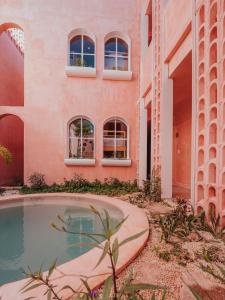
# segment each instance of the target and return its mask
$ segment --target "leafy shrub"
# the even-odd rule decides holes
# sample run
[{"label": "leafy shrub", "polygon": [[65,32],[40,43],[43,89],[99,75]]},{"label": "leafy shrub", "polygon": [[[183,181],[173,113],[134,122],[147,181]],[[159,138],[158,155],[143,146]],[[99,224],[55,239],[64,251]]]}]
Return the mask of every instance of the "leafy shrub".
[{"label": "leafy shrub", "polygon": [[169,251],[164,250],[164,251],[159,252],[159,257],[164,260],[168,262],[171,260],[171,255]]},{"label": "leafy shrub", "polygon": [[157,169],[153,169],[151,179],[149,180],[144,181],[144,185],[143,192],[146,197],[155,202],[160,202],[161,200],[161,192],[162,194],[161,187],[161,183],[160,170],[158,167]]},{"label": "leafy shrub", "polygon": [[45,180],[45,176],[43,174],[36,172],[34,173],[33,174],[29,176],[28,180],[31,186],[31,189],[39,190],[46,186]]},{"label": "leafy shrub", "polygon": [[[77,193],[90,193],[106,195],[113,196],[122,195],[131,193],[138,192],[139,188],[136,181],[130,181],[126,182],[118,180],[119,179],[113,178],[105,179],[103,183],[98,180],[91,182],[81,176],[82,175],[75,174],[72,179],[68,180],[64,179],[64,183],[59,184],[55,183],[51,185],[47,186],[44,182],[41,186],[37,187],[31,184],[31,187],[23,186],[20,192],[23,194],[35,193],[39,192],[48,193],[60,192]],[[33,178],[36,179],[36,176]]]},{"label": "leafy shrub", "polygon": [[176,208],[170,213],[159,217],[158,223],[161,228],[162,232],[162,236],[161,238],[165,240],[167,242],[169,242],[172,236],[175,235],[181,238],[183,238],[188,237],[191,232],[193,232],[193,231],[197,233],[198,230],[203,230],[205,227],[205,213],[203,212],[198,215],[195,215],[194,212],[193,208],[192,208],[190,213],[187,203],[184,199],[178,199],[178,204]]},{"label": "leafy shrub", "polygon": [[204,230],[207,231],[212,234],[214,238],[219,239],[224,239],[225,237],[225,226],[223,227],[221,227],[220,222],[220,215],[216,216],[214,213],[213,209],[211,207],[210,212],[210,220],[209,222],[205,224],[205,226]]},{"label": "leafy shrub", "polygon": [[132,204],[137,206],[141,208],[144,208],[146,203],[146,198],[142,195],[144,194],[140,193],[136,195],[129,196],[129,202]]}]

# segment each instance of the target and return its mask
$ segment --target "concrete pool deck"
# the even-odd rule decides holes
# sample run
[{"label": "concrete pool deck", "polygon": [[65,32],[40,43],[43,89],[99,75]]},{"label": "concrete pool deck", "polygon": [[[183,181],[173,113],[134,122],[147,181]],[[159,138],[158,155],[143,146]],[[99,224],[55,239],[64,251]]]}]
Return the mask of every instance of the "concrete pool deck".
[{"label": "concrete pool deck", "polygon": [[[92,205],[102,206],[103,208],[114,207],[120,210],[124,216],[128,216],[129,217],[114,237],[121,241],[146,229],[145,233],[137,239],[132,241],[121,247],[117,267],[117,273],[121,272],[129,263],[133,261],[143,248],[148,240],[149,232],[149,226],[147,218],[144,212],[140,209],[128,203],[116,198],[89,194],[61,193],[52,193],[50,194],[44,194],[20,195],[1,197],[0,200],[0,204],[22,201],[24,199],[28,200],[43,199],[59,198],[64,197],[68,199],[74,198],[74,201],[83,199],[85,203],[89,203]],[[91,287],[94,288],[100,286],[109,275],[109,261],[107,257],[97,268],[94,268],[101,254],[101,250],[97,248],[93,248],[92,250],[70,261],[58,266],[52,276],[52,282],[57,286],[56,291],[60,291],[60,289],[66,285],[70,285],[73,289],[77,290],[81,288],[82,286],[80,278],[90,278],[88,281]],[[45,299],[44,293],[46,289],[42,287],[22,295],[19,291],[26,283],[28,279],[25,279],[6,284],[0,287],[0,300],[22,300],[27,297],[37,297],[34,299]],[[64,299],[68,299],[72,296],[69,290],[65,290],[59,293]]]}]

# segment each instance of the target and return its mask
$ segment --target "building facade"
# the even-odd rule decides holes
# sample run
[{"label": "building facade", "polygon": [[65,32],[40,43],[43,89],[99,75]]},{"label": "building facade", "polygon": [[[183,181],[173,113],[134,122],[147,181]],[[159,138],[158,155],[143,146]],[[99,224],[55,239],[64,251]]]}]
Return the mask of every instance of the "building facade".
[{"label": "building facade", "polygon": [[[178,194],[190,198],[197,211],[204,209],[208,215],[211,208],[225,218],[225,0],[219,0],[133,0],[63,1],[30,1],[26,0],[14,1],[0,0],[0,143],[9,147],[15,158],[11,167],[0,166],[0,184],[11,184],[22,180],[27,183],[28,176],[34,172],[44,173],[48,183],[60,182],[76,173],[81,174],[90,180],[116,177],[122,180],[131,180],[138,179],[139,183],[151,176],[152,170],[158,170],[161,176],[163,197],[169,198]],[[13,36],[12,28],[20,29],[20,36]]]}]

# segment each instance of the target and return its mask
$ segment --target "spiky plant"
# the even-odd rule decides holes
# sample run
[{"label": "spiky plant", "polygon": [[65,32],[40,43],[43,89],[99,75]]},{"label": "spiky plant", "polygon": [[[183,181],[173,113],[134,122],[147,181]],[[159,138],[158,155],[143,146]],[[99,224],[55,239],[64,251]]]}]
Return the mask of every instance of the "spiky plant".
[{"label": "spiky plant", "polygon": [[1,145],[0,146],[0,158],[1,156],[7,165],[11,163],[12,161],[12,155],[9,150],[5,147]]}]

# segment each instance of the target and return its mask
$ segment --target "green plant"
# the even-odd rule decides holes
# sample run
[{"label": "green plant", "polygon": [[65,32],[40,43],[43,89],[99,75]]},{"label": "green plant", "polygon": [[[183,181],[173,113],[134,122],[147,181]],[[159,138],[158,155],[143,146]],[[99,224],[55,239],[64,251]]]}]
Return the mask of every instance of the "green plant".
[{"label": "green plant", "polygon": [[219,280],[222,284],[225,284],[225,269],[218,264],[212,263],[207,264],[205,265],[201,263],[200,264],[200,268],[205,272],[211,275],[215,278]]},{"label": "green plant", "polygon": [[186,201],[183,199],[178,199],[178,204],[176,208],[170,213],[159,217],[158,223],[162,231],[162,238],[167,242],[169,242],[172,236],[175,235],[181,238],[187,238],[193,230],[199,237],[198,230],[203,230],[205,227],[205,216],[204,211],[197,215],[194,215],[194,211],[192,207],[190,212]]},{"label": "green plant", "polygon": [[47,193],[57,192],[80,193],[90,193],[107,195],[112,196],[127,194],[136,192],[140,191],[136,180],[132,182],[132,181],[125,182],[123,181],[119,181],[118,179],[114,178],[105,179],[103,183],[98,180],[91,182],[83,178],[80,174],[75,174],[72,179],[68,180],[65,179],[63,183],[60,184],[54,183],[48,186],[45,183],[37,188],[32,186],[30,187],[24,185],[20,191],[22,194],[35,193]]},{"label": "green plant", "polygon": [[214,238],[219,239],[224,239],[225,235],[225,226],[222,227],[220,224],[220,215],[216,216],[213,209],[211,207],[210,210],[210,222],[205,224],[204,230],[210,232],[213,236]]},{"label": "green plant", "polygon": [[43,174],[36,172],[34,173],[33,174],[29,176],[28,181],[30,182],[31,186],[32,189],[39,190],[46,186],[45,180],[44,178],[45,176]]},{"label": "green plant", "polygon": [[[103,215],[93,207],[91,207],[92,212],[97,216],[101,223],[103,228],[103,233],[72,232],[70,231],[66,221],[59,216],[58,215],[61,225],[52,224],[53,228],[61,232],[78,235],[76,234],[83,235],[89,238],[94,245],[102,250],[102,254],[96,264],[96,267],[100,265],[103,260],[108,256],[110,261],[111,275],[106,280],[103,287],[102,297],[100,299],[97,292],[92,290],[88,283],[88,280],[81,279],[85,289],[83,292],[78,292],[68,285],[64,286],[63,289],[69,289],[73,294],[73,300],[85,299],[88,300],[98,299],[107,300],[111,299],[116,300],[126,300],[124,299],[134,300],[143,299],[139,292],[146,289],[165,289],[162,287],[150,284],[138,284],[132,283],[132,277],[129,275],[124,281],[121,287],[118,286],[116,271],[119,255],[119,251],[120,247],[125,245],[131,241],[136,239],[145,233],[146,230],[142,231],[135,235],[131,236],[120,242],[117,238],[113,238],[114,234],[119,230],[126,220],[127,217],[112,227],[112,221],[107,211],[105,209]],[[55,287],[51,282],[51,277],[56,265],[55,261],[50,268],[47,275],[44,275],[40,269],[36,274],[30,271],[26,273],[30,279],[27,284],[23,287],[22,292],[24,293],[41,286],[45,286],[46,290],[44,295],[47,295],[47,300],[54,299],[60,300],[62,299],[57,293]],[[105,239],[104,244],[98,239]],[[165,291],[164,293],[163,299],[165,299]]]},{"label": "green plant", "polygon": [[144,181],[144,185],[143,190],[144,196],[148,197],[151,200],[155,202],[159,202],[162,200],[161,197],[161,192],[162,194],[161,187],[161,181],[160,172],[160,168],[154,168],[152,171],[151,179],[149,180]]},{"label": "green plant", "polygon": [[0,157],[2,157],[6,164],[10,164],[12,161],[12,155],[9,150],[5,147],[1,145],[0,146]]},{"label": "green plant", "polygon": [[171,260],[171,255],[169,251],[164,250],[164,251],[159,252],[159,257],[164,260],[168,262]]},{"label": "green plant", "polygon": [[136,195],[129,196],[129,202],[132,204],[137,206],[141,208],[144,208],[146,203],[146,199],[142,193],[140,193]]}]

